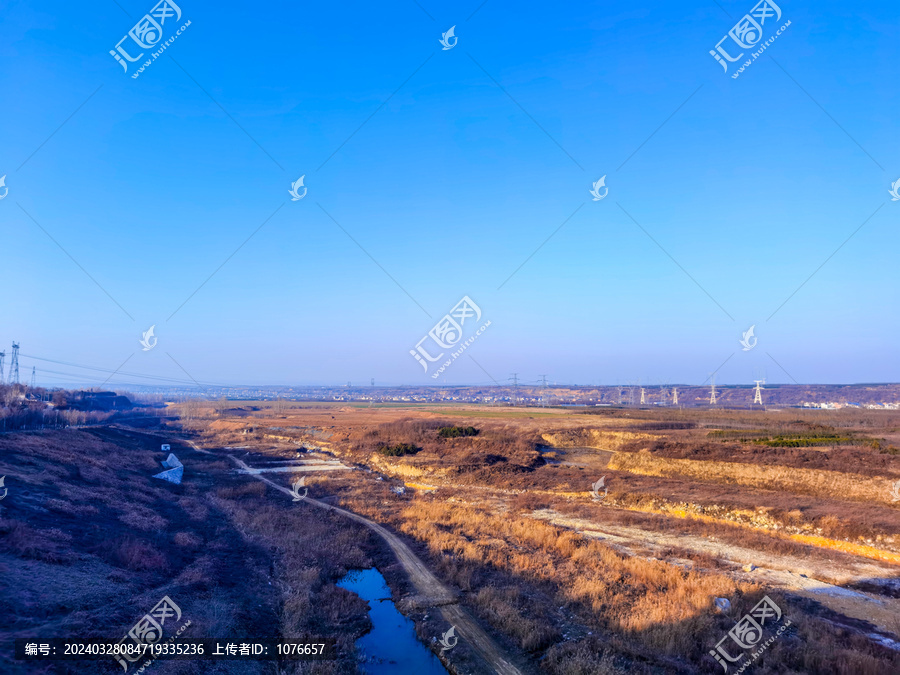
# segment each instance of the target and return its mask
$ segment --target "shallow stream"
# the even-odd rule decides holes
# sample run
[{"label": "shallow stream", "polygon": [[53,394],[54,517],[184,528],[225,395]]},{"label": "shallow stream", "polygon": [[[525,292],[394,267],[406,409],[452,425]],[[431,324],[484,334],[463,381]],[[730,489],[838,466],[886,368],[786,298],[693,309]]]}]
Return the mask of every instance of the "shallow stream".
[{"label": "shallow stream", "polygon": [[402,615],[396,608],[391,598],[391,592],[383,577],[376,568],[349,571],[336,585],[357,594],[370,605],[369,616],[374,628],[356,641],[357,649],[364,658],[360,665],[363,670],[370,675],[446,675],[447,671],[436,656],[417,639],[413,622]]}]

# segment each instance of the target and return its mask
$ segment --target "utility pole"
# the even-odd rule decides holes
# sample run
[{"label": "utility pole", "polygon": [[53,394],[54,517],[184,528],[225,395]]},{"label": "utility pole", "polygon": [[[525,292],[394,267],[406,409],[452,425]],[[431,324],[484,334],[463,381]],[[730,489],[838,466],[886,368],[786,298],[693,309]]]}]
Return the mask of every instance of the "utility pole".
[{"label": "utility pole", "polygon": [[514,392],[513,405],[517,405],[518,396],[517,391],[518,384],[517,373],[513,373],[512,377],[508,378],[509,380],[513,382]]}]

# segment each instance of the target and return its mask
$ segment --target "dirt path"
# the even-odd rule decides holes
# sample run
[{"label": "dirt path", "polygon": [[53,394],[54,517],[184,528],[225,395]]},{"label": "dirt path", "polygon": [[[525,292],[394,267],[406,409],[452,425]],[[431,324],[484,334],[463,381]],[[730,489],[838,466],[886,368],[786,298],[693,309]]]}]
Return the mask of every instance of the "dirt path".
[{"label": "dirt path", "polygon": [[900,636],[900,599],[853,590],[829,583],[825,579],[843,584],[880,580],[896,579],[899,571],[896,566],[863,558],[857,558],[845,564],[766,552],[727,543],[712,538],[611,524],[570,517],[548,509],[533,512],[532,517],[599,539],[628,555],[664,556],[672,563],[687,566],[693,563],[688,560],[672,560],[664,551],[674,548],[709,554],[725,562],[740,566],[751,563],[757,568],[749,572],[738,570],[725,573],[743,581],[777,587],[814,600],[843,615],[872,623],[882,630]]},{"label": "dirt path", "polygon": [[[456,627],[458,633],[486,663],[500,675],[523,675],[523,671],[513,664],[512,659],[465,609],[458,604],[458,595],[436,578],[421,559],[417,557],[409,547],[393,533],[377,523],[358,514],[333,506],[307,496],[303,501],[313,506],[338,513],[371,529],[387,543],[407,573],[411,583],[416,590],[416,595],[402,600],[400,604],[405,611],[435,607],[447,622]],[[239,458],[225,454],[240,470],[272,487],[293,500],[295,496],[291,490],[258,473]],[[178,438],[197,452],[212,456],[222,455],[201,448],[190,439]],[[160,437],[164,435],[129,428],[126,430]]]},{"label": "dirt path", "polygon": [[[500,675],[521,675],[522,671],[512,664],[511,660],[497,644],[459,603],[457,595],[434,576],[421,559],[416,556],[408,546],[386,528],[358,514],[333,506],[307,496],[303,501],[314,506],[335,512],[362,524],[375,532],[388,544],[407,573],[418,595],[403,602],[405,609],[437,607],[444,618],[456,628],[461,637],[468,642],[475,652]],[[296,496],[292,491],[262,475],[249,473],[252,469],[240,459],[227,455],[238,467],[292,499]],[[192,441],[186,441],[194,448],[207,454],[215,454],[199,449]]]}]

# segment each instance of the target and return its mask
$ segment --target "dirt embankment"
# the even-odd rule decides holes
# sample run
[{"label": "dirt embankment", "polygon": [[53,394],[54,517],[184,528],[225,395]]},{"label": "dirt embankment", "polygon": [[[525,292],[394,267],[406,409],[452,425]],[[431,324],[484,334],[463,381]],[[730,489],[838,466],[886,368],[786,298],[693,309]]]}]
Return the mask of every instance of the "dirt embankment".
[{"label": "dirt embankment", "polygon": [[654,440],[658,437],[649,434],[634,432],[601,430],[597,429],[568,429],[542,433],[540,437],[551,446],[560,448],[589,447],[611,451],[616,451],[626,444],[635,441]]},{"label": "dirt embankment", "polygon": [[893,503],[892,492],[893,481],[886,478],[802,468],[726,462],[663,458],[643,452],[633,453],[616,453],[607,466],[611,469],[649,476],[668,477],[688,477],[708,482],[717,482],[804,494],[832,497],[838,495],[843,499],[866,502]]}]

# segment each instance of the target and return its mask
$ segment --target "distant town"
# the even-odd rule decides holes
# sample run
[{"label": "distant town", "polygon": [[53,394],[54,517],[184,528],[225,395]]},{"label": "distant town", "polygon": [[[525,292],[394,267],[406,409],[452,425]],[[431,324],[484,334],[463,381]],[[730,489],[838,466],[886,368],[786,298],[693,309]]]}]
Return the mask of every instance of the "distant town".
[{"label": "distant town", "polygon": [[161,388],[137,387],[127,390],[133,393],[176,400],[199,397],[212,399],[247,400],[273,400],[363,403],[473,403],[503,406],[558,406],[703,407],[716,406],[734,408],[787,407],[832,409],[851,408],[900,410],[900,384],[804,385],[786,385],[734,386],[723,385],[707,386],[686,385],[648,386],[572,386],[552,385],[419,387],[415,386],[381,387],[377,386],[257,387]]}]

